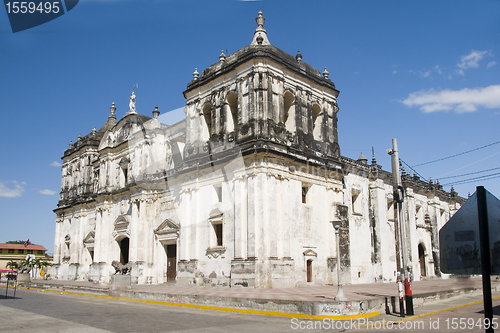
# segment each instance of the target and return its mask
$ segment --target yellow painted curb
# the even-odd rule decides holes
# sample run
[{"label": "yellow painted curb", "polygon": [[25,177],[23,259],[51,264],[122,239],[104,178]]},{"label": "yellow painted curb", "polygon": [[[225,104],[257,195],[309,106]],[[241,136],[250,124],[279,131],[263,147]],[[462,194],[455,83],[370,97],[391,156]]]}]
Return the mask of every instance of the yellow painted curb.
[{"label": "yellow painted curb", "polygon": [[207,310],[232,312],[235,313],[240,313],[262,315],[299,318],[317,320],[329,319],[336,320],[347,320],[373,317],[381,314],[379,312],[375,312],[353,315],[340,315],[336,316],[328,315],[312,315],[295,313],[291,313],[271,311],[267,311],[244,309],[229,308],[214,306],[206,306],[202,305],[178,303],[159,301],[134,299],[130,298],[119,297],[89,294],[85,293],[72,292],[55,290],[31,288],[29,287],[18,287],[17,288],[29,290],[49,292],[72,295],[84,296],[116,300],[127,301],[151,304],[155,304],[173,306],[192,308]]}]

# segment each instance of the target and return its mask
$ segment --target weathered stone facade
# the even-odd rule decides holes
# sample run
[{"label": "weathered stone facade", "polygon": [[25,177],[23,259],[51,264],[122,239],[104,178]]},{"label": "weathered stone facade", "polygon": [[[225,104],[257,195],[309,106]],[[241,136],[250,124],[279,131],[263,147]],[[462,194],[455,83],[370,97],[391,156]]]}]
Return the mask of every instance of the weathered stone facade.
[{"label": "weathered stone facade", "polygon": [[[158,122],[158,110],[153,111],[153,118],[137,114],[134,107],[117,123],[113,104],[108,120],[102,128],[81,138],[64,153],[60,199],[57,210],[53,276],[64,279],[110,282],[113,259],[132,264],[131,282],[143,284],[173,281],[179,284],[262,287],[273,287],[336,283],[336,258],[340,254],[343,283],[361,283],[379,281],[394,281],[396,276],[395,234],[391,175],[380,168],[374,158],[370,166],[364,156],[355,161],[341,156],[337,136],[338,91],[325,70],[322,74],[304,62],[300,53],[293,57],[270,44],[263,26],[264,18],[259,14],[252,44],[228,56],[222,53],[218,62],[199,74],[196,70],[186,92],[185,120],[170,126]],[[445,193],[438,184],[429,184],[403,174],[409,250],[415,277],[439,275],[437,231],[460,206],[463,200],[454,193]],[[342,220],[340,231],[340,253],[336,253],[335,233],[330,220]]]}]

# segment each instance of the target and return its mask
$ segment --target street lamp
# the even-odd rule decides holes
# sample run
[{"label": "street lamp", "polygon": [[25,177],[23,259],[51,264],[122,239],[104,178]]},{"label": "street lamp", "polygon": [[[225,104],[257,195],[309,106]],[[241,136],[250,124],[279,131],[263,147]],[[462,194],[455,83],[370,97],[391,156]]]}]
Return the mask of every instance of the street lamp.
[{"label": "street lamp", "polygon": [[339,230],[341,222],[340,220],[335,220],[331,222],[335,230],[336,237],[337,257],[337,273],[338,289],[337,294],[335,298],[335,300],[340,301],[346,301],[347,299],[343,292],[342,285],[340,279],[340,241]]}]

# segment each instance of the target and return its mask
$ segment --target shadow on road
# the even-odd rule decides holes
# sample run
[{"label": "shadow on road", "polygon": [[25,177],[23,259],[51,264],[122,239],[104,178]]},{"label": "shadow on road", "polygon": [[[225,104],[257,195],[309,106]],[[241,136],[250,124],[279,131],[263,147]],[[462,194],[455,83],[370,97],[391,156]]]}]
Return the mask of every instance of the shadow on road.
[{"label": "shadow on road", "polygon": [[[493,315],[495,315],[500,316],[500,305],[496,305],[498,306],[494,306],[493,309]],[[476,312],[479,313],[484,314],[484,310],[480,311]]]}]

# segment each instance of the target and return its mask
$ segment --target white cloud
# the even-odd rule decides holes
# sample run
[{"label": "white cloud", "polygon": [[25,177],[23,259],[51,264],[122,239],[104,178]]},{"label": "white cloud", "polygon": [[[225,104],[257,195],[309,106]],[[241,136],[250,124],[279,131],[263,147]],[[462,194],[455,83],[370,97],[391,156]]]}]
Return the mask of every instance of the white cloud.
[{"label": "white cloud", "polygon": [[62,165],[61,163],[57,161],[53,161],[50,165],[56,167],[61,167]]},{"label": "white cloud", "polygon": [[397,70],[393,70],[392,73],[394,76],[397,72]]},{"label": "white cloud", "polygon": [[0,183],[0,197],[7,197],[12,198],[21,196],[24,191],[24,187],[21,185],[25,185],[24,181],[20,184],[16,181],[9,181],[6,183],[12,183],[14,187],[13,189],[8,187],[7,185],[1,182]]},{"label": "white cloud", "polygon": [[45,190],[40,190],[39,193],[45,195],[52,195],[56,194],[56,192],[48,189],[43,189]]},{"label": "white cloud", "polygon": [[433,72],[438,73],[440,76],[442,73],[442,71],[438,64],[433,69],[429,69],[425,71],[418,70],[418,71],[413,70],[409,70],[409,73],[420,76],[421,77],[426,78],[430,77]]},{"label": "white cloud", "polygon": [[469,68],[475,68],[479,67],[479,61],[483,59],[488,52],[489,51],[478,51],[472,50],[470,54],[461,57],[461,60],[457,65],[458,68],[457,73],[461,75],[464,75],[464,70],[468,69]]},{"label": "white cloud", "polygon": [[495,61],[491,61],[487,64],[487,68],[489,68],[495,66],[497,63]]},{"label": "white cloud", "polygon": [[423,72],[422,71],[420,75],[425,78],[430,76],[431,72],[431,70],[427,70],[429,71]]},{"label": "white cloud", "polygon": [[476,111],[478,107],[493,108],[500,108],[500,85],[493,85],[486,87],[473,89],[465,88],[461,90],[448,90],[436,91],[432,89],[428,91],[423,90],[409,94],[407,98],[402,101],[407,107],[417,107],[426,113],[441,111],[454,111],[458,113],[472,112]]}]

